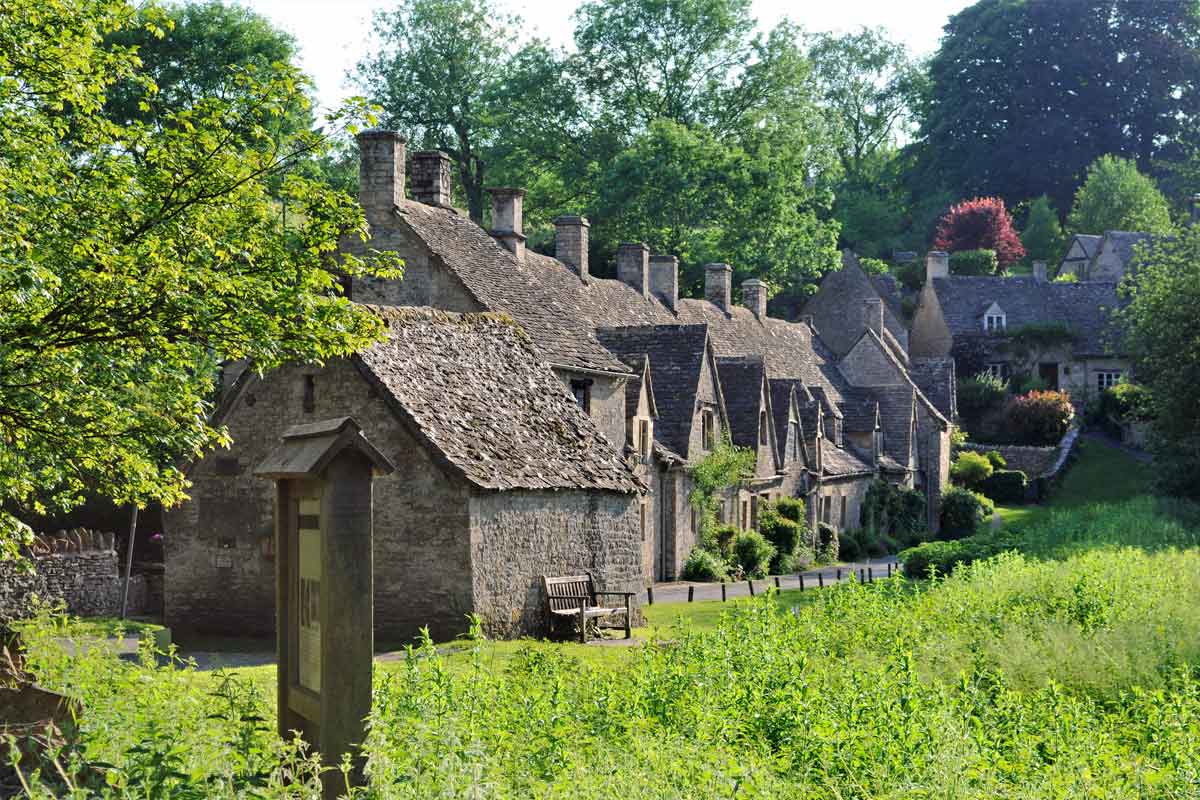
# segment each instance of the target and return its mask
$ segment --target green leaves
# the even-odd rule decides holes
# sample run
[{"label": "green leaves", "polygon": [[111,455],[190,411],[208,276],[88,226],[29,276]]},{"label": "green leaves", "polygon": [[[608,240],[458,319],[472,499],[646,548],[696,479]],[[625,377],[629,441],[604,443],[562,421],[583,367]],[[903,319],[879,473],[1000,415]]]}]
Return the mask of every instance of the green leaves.
[{"label": "green leaves", "polygon": [[[151,123],[133,120],[118,127],[100,112],[114,83],[141,79],[133,52],[108,40],[136,23],[135,10],[124,2],[12,0],[0,21],[0,277],[0,497],[8,507],[28,511],[68,507],[88,493],[107,495],[119,503],[178,502],[187,484],[180,465],[226,439],[210,422],[220,361],[241,358],[264,370],[290,360],[319,360],[360,348],[382,334],[380,322],[343,298],[331,270],[339,237],[361,236],[366,223],[354,203],[296,175],[285,179],[279,194],[291,209],[285,221],[269,185],[275,175],[326,146],[324,136],[278,130],[276,120],[307,101],[297,72],[285,64],[230,73],[236,93],[197,97],[184,108],[162,110]],[[377,254],[335,264],[346,275],[394,274],[395,258]],[[6,520],[0,538],[10,542],[13,523]],[[40,53],[37,62],[24,60],[23,53]]]},{"label": "green leaves", "polygon": [[1164,234],[1173,231],[1169,205],[1151,178],[1140,173],[1135,162],[1110,155],[1104,155],[1089,166],[1086,179],[1075,195],[1074,205],[1068,219],[1068,227],[1073,233],[1098,235],[1110,230]]}]

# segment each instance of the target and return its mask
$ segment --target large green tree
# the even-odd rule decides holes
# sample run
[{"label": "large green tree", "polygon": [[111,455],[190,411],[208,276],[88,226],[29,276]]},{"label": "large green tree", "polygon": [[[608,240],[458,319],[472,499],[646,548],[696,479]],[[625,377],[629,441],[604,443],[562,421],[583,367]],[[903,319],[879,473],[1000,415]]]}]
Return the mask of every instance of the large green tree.
[{"label": "large green tree", "polygon": [[[264,370],[289,360],[312,360],[347,352],[380,336],[381,322],[341,297],[330,269],[339,237],[364,233],[364,218],[352,200],[293,175],[277,191],[300,211],[285,230],[266,182],[269,175],[322,148],[323,139],[306,131],[280,137],[272,123],[304,99],[305,80],[286,63],[236,74],[237,91],[225,96],[194,97],[182,110],[165,109],[151,122],[131,118],[118,125],[103,113],[109,89],[134,80],[153,90],[131,50],[113,43],[110,36],[136,25],[154,25],[165,36],[167,19],[122,0],[6,0],[0,22],[0,495],[0,546],[9,552],[23,529],[11,513],[69,507],[91,492],[122,503],[177,502],[187,485],[178,463],[226,440],[209,422],[217,361],[244,358]],[[345,259],[340,268],[353,274],[394,274],[392,259]]]},{"label": "large green tree", "polygon": [[999,195],[1013,204],[1046,193],[1059,208],[1067,208],[1087,166],[1103,154],[1111,153],[1133,158],[1146,171],[1157,157],[1169,155],[1177,138],[1194,129],[1200,113],[1200,1],[1148,2],[1141,0],[981,0],[949,19],[940,48],[930,63],[930,85],[919,135],[923,146],[922,181],[927,186],[948,186],[961,196]]},{"label": "large green tree", "polygon": [[1200,384],[1200,339],[1197,335],[1196,308],[1200,306],[1200,225],[1190,225],[1173,237],[1157,239],[1152,248],[1140,252],[1136,279],[1127,279],[1124,287],[1129,302],[1120,313],[1127,350],[1134,360],[1137,380],[1151,389],[1154,414],[1152,445],[1156,456],[1156,470],[1161,486],[1172,493],[1200,499],[1200,396],[1195,387]]},{"label": "large green tree", "polygon": [[1108,230],[1139,231],[1160,234],[1169,233],[1173,227],[1168,203],[1151,178],[1139,172],[1133,161],[1107,155],[1101,157],[1089,167],[1086,179],[1076,194],[1074,204],[1068,219],[1068,226],[1073,233],[1100,234]]}]

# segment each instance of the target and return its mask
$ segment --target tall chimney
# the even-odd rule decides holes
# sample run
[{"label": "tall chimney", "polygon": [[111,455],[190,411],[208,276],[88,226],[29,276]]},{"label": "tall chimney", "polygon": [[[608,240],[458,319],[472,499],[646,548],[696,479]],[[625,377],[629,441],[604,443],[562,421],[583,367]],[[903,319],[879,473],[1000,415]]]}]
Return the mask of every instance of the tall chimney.
[{"label": "tall chimney", "polygon": [[1048,278],[1048,263],[1044,260],[1035,260],[1032,265],[1033,271],[1033,276],[1036,281],[1042,283],[1047,282]]},{"label": "tall chimney", "polygon": [[492,224],[491,235],[516,256],[519,261],[524,261],[526,238],[523,233],[523,198],[526,191],[518,188],[497,187],[488,189],[492,202]]},{"label": "tall chimney", "polygon": [[676,311],[678,303],[678,258],[672,255],[651,255],[649,265],[650,289],[670,310]]},{"label": "tall chimney", "polygon": [[405,139],[396,131],[377,129],[361,131],[357,136],[360,156],[359,201],[365,211],[387,214],[404,200],[405,168]]},{"label": "tall chimney", "polygon": [[949,277],[950,272],[949,263],[949,254],[944,251],[931,251],[927,254],[926,261],[926,281],[930,280],[934,278],[940,278]]},{"label": "tall chimney", "polygon": [[722,263],[710,263],[705,266],[705,299],[712,303],[728,314],[731,308],[731,291],[732,269],[730,265]]},{"label": "tall chimney", "polygon": [[583,216],[565,215],[555,218],[555,254],[557,259],[571,267],[586,285],[589,279],[588,253],[589,249],[589,221]]},{"label": "tall chimney", "polygon": [[865,300],[864,308],[865,312],[865,328],[875,333],[878,337],[882,338],[884,325],[884,307],[882,299],[878,298],[871,298]]},{"label": "tall chimney", "polygon": [[630,286],[647,299],[650,295],[649,256],[649,247],[643,242],[636,243],[624,243],[619,245],[617,255],[617,276],[620,281]]},{"label": "tall chimney", "polygon": [[414,199],[424,204],[447,208],[451,207],[451,159],[445,152],[435,150],[416,151],[412,156],[412,165],[411,186]]},{"label": "tall chimney", "polygon": [[766,318],[767,300],[767,284],[761,280],[752,278],[742,282],[743,303],[745,307],[752,311],[759,320]]}]

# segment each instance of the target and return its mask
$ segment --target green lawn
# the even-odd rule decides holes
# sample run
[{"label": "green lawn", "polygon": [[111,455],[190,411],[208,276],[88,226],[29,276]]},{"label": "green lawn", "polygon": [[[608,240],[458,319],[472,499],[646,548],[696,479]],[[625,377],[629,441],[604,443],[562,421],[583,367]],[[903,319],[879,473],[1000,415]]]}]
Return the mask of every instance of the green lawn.
[{"label": "green lawn", "polygon": [[996,506],[1005,525],[1025,524],[1034,522],[1051,510],[1076,508],[1096,503],[1125,501],[1149,493],[1151,470],[1149,465],[1138,460],[1119,448],[1100,441],[1081,438],[1077,459],[1068,469],[1060,485],[1054,489],[1047,503],[1043,505],[1015,506]]}]

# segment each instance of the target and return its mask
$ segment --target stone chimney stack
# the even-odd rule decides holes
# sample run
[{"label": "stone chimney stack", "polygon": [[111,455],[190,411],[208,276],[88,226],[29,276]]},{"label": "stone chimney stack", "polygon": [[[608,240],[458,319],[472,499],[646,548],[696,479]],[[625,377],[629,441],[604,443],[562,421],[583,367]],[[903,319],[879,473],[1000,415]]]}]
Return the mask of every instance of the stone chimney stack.
[{"label": "stone chimney stack", "polygon": [[491,235],[516,256],[519,261],[524,261],[525,251],[525,237],[523,233],[523,198],[526,190],[517,188],[497,187],[488,189],[492,203],[492,224]]},{"label": "stone chimney stack", "polygon": [[619,245],[617,255],[617,275],[619,280],[630,286],[644,297],[648,298],[650,294],[650,286],[649,247],[643,242],[636,243],[624,243]]},{"label": "stone chimney stack", "polygon": [[1048,265],[1046,261],[1042,260],[1035,260],[1032,265],[1034,280],[1040,283],[1048,282]]},{"label": "stone chimney stack", "polygon": [[742,283],[743,303],[745,307],[752,311],[759,320],[764,319],[767,315],[767,284],[760,279],[748,279]]},{"label": "stone chimney stack", "polygon": [[557,259],[571,267],[585,284],[589,281],[589,265],[588,261],[589,245],[589,221],[583,216],[565,215],[555,218],[555,254]]},{"label": "stone chimney stack", "polygon": [[650,290],[655,295],[672,311],[676,311],[678,303],[678,258],[671,255],[651,255],[649,263]]},{"label": "stone chimney stack", "polygon": [[447,208],[451,207],[451,159],[446,153],[436,150],[417,151],[412,155],[411,176],[412,193],[415,200],[424,204]]},{"label": "stone chimney stack", "polygon": [[405,140],[397,131],[372,129],[360,132],[357,137],[360,156],[359,201],[366,212],[390,214],[393,208],[401,203],[405,196]]},{"label": "stone chimney stack", "polygon": [[884,307],[882,299],[876,298],[866,299],[864,304],[865,318],[865,328],[873,332],[882,339],[884,326]]},{"label": "stone chimney stack", "polygon": [[731,296],[732,266],[722,263],[710,263],[705,266],[705,299],[712,303],[728,314],[731,310]]},{"label": "stone chimney stack", "polygon": [[949,277],[950,273],[949,262],[949,254],[944,251],[931,251],[927,254],[926,261],[926,280]]}]

